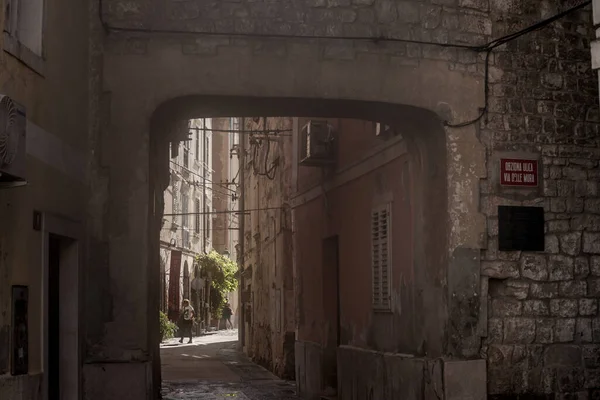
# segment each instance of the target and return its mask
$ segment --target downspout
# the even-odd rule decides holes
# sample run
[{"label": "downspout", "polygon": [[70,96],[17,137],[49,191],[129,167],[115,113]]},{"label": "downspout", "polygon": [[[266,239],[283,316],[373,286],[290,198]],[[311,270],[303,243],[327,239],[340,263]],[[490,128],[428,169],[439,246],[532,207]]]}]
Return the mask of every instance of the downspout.
[{"label": "downspout", "polygon": [[[244,302],[242,296],[244,290],[243,283],[243,275],[245,260],[245,216],[244,212],[245,208],[245,150],[246,144],[244,135],[240,133],[239,136],[239,148],[238,157],[239,161],[240,181],[239,212],[239,243],[240,249],[238,270],[239,274],[238,295],[238,307],[239,319],[238,342],[241,349],[243,352],[245,345],[245,317]],[[241,118],[239,125],[243,132],[245,125],[245,118]]]}]

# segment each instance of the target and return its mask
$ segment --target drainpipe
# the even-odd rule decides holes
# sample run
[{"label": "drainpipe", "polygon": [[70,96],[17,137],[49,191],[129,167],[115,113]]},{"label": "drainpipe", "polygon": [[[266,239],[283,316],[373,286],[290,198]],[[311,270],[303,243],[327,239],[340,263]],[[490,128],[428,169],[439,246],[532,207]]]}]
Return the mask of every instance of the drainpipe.
[{"label": "drainpipe", "polygon": [[[240,174],[239,219],[239,244],[240,248],[238,269],[239,273],[238,296],[238,317],[239,321],[238,338],[239,345],[242,351],[243,351],[245,343],[245,318],[244,303],[242,298],[242,294],[244,290],[242,273],[243,274],[245,259],[245,216],[244,214],[245,206],[245,137],[242,133],[238,133],[239,137],[239,150],[238,154]],[[241,118],[239,125],[242,132],[245,127],[245,118]]]}]

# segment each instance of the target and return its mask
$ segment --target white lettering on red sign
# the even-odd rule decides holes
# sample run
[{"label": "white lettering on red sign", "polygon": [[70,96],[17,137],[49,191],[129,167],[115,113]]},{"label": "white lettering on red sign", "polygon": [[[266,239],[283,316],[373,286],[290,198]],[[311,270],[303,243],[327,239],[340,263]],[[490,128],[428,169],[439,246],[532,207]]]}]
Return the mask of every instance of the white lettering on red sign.
[{"label": "white lettering on red sign", "polygon": [[505,159],[500,159],[500,169],[501,177],[500,181],[501,185],[510,186],[527,186],[534,187],[538,185],[538,160]]}]

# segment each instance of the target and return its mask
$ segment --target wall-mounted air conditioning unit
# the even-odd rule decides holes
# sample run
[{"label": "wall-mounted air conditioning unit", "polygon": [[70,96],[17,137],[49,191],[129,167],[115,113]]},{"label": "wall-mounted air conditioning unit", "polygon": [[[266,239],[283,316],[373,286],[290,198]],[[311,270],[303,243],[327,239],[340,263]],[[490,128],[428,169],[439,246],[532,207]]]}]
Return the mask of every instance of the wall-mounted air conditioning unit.
[{"label": "wall-mounted air conditioning unit", "polygon": [[16,103],[9,97],[5,95],[0,95],[0,188],[21,186],[27,183],[25,174],[26,168],[26,117],[25,108]]},{"label": "wall-mounted air conditioning unit", "polygon": [[331,165],[335,163],[335,139],[333,127],[326,121],[314,121],[310,120],[302,129],[300,135],[300,164],[307,166],[320,166]]},{"label": "wall-mounted air conditioning unit", "polygon": [[387,125],[380,123],[376,123],[375,126],[375,134],[378,138],[385,139],[386,139],[395,135],[395,133],[393,129],[388,125]]}]

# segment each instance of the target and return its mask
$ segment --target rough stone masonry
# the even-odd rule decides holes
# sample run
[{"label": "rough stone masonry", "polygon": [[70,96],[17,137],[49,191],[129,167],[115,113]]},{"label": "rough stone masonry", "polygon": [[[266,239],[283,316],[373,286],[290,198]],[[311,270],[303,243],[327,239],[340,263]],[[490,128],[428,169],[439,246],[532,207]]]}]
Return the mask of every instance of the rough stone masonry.
[{"label": "rough stone masonry", "polygon": [[[541,159],[540,191],[528,196],[522,193],[501,194],[491,178],[481,182],[481,208],[487,219],[487,249],[483,251],[482,274],[488,293],[488,329],[482,352],[488,360],[488,393],[492,395],[526,393],[570,393],[575,398],[600,398],[600,318],[598,312],[598,299],[600,295],[600,200],[598,191],[600,150],[597,80],[590,68],[589,41],[593,34],[588,11],[569,16],[551,27],[508,43],[505,49],[495,53],[490,82],[490,112],[481,127],[481,140],[486,146],[489,161],[498,152],[521,152],[539,155]],[[498,205],[520,205],[543,206],[545,213],[545,252],[498,252]],[[527,11],[535,2],[526,2],[521,6],[507,8],[504,13],[490,13],[493,26],[511,25],[524,16],[544,17],[550,10],[532,14]],[[488,177],[493,176],[497,163],[488,162]],[[542,9],[550,4],[542,2]]]}]

